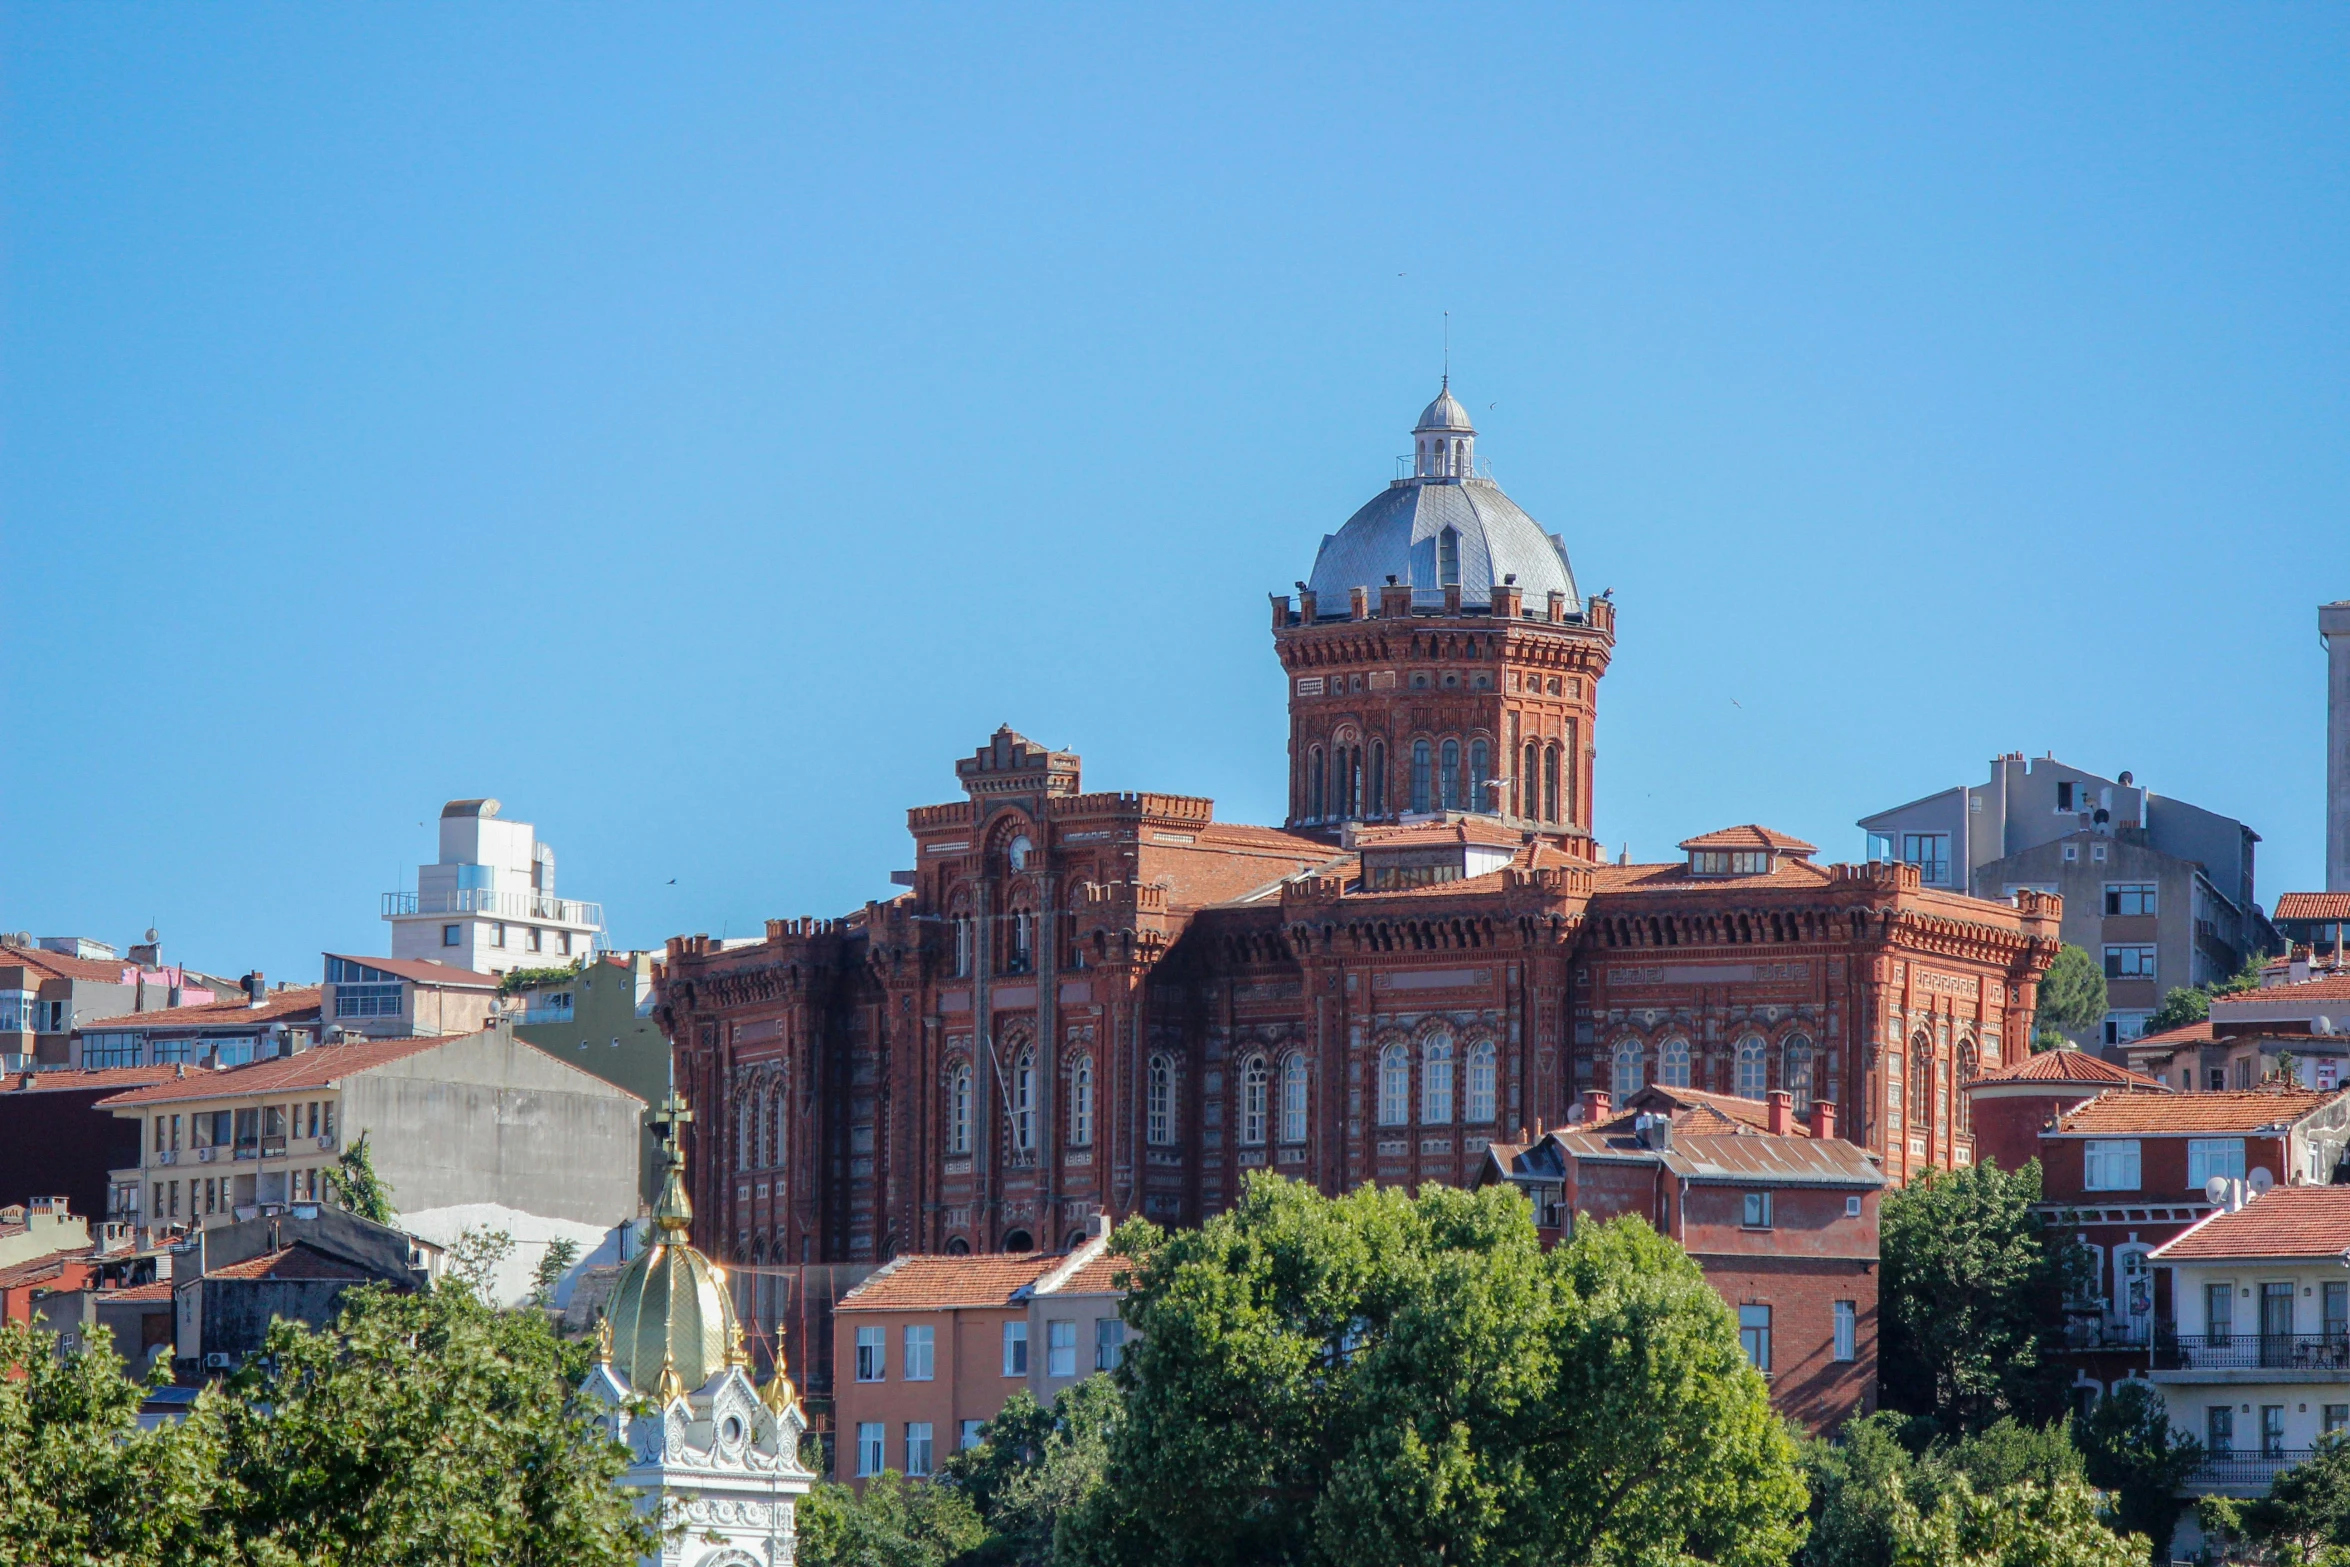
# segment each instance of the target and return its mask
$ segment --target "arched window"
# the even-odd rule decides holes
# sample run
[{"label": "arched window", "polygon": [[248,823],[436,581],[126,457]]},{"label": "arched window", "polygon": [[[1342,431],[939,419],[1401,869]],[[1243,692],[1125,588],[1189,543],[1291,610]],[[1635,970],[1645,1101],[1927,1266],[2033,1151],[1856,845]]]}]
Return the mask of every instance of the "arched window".
[{"label": "arched window", "polygon": [[1954,1111],[1957,1128],[1961,1133],[1972,1133],[1972,1099],[1965,1086],[1974,1079],[1978,1070],[1978,1055],[1972,1040],[1960,1043],[1956,1100]]},{"label": "arched window", "polygon": [[955,946],[955,975],[960,978],[972,974],[974,957],[973,922],[968,914],[957,914],[952,921]]},{"label": "arched window", "polygon": [[746,1094],[737,1101],[737,1127],[736,1170],[746,1170],[752,1168],[754,1130],[757,1111],[755,1099]]},{"label": "arched window", "polygon": [[1466,1090],[1464,1119],[1471,1123],[1490,1123],[1496,1118],[1497,1102],[1496,1086],[1497,1072],[1497,1049],[1491,1040],[1479,1040],[1471,1043],[1466,1056]]},{"label": "arched window", "polygon": [[1423,1046],[1421,1119],[1424,1124],[1450,1124],[1454,1118],[1454,1044],[1449,1033],[1438,1032],[1430,1036]]},{"label": "arched window", "polygon": [[1385,814],[1386,755],[1384,742],[1375,740],[1371,746],[1369,788],[1369,814],[1375,818]]},{"label": "arched window", "polygon": [[1810,1112],[1814,1089],[1814,1051],[1812,1043],[1806,1035],[1796,1034],[1787,1039],[1783,1049],[1782,1085],[1792,1096],[1794,1111],[1801,1116]]},{"label": "arched window", "polygon": [[969,1241],[962,1236],[958,1235],[949,1238],[946,1244],[946,1252],[950,1255],[967,1255],[970,1251]]},{"label": "arched window", "polygon": [[1460,774],[1461,748],[1458,741],[1448,738],[1441,743],[1441,780],[1442,802],[1445,810],[1461,809],[1461,778]]},{"label": "arched window", "polygon": [[1321,747],[1313,747],[1310,753],[1310,777],[1307,810],[1308,819],[1320,820],[1325,814],[1325,758]]},{"label": "arched window", "polygon": [[1735,1072],[1736,1092],[1739,1096],[1755,1100],[1763,1100],[1767,1091],[1767,1044],[1760,1036],[1749,1036],[1737,1044],[1735,1055]]},{"label": "arched window", "polygon": [[1015,1151],[1023,1153],[1033,1151],[1036,1144],[1035,1093],[1036,1062],[1033,1050],[1023,1050],[1016,1060],[1011,1081],[1012,1143]]},{"label": "arched window", "polygon": [[1094,1103],[1093,1065],[1089,1054],[1081,1053],[1075,1056],[1070,1072],[1069,1110],[1070,1122],[1070,1144],[1075,1147],[1089,1147],[1093,1141]]},{"label": "arched window", "polygon": [[1931,1127],[1933,1118],[1934,1054],[1930,1040],[1921,1034],[1912,1043],[1911,1053],[1912,1132],[1923,1133]]},{"label": "arched window", "polygon": [[1543,757],[1544,821],[1555,823],[1560,820],[1559,807],[1559,748],[1553,743],[1545,748]]},{"label": "arched window", "polygon": [[1534,743],[1527,743],[1523,749],[1520,776],[1513,785],[1514,795],[1522,789],[1522,807],[1519,813],[1529,819],[1538,818],[1540,801],[1540,747]]},{"label": "arched window", "polygon": [[1402,1042],[1395,1042],[1382,1049],[1380,1061],[1379,1099],[1379,1120],[1381,1125],[1396,1126],[1409,1124],[1411,1064],[1408,1049]]},{"label": "arched window", "polygon": [[1174,1142],[1176,1133],[1175,1070],[1172,1058],[1164,1054],[1154,1054],[1149,1061],[1146,1091],[1146,1140],[1150,1145],[1167,1146]]},{"label": "arched window", "polygon": [[1618,1042],[1613,1049],[1611,1077],[1611,1094],[1619,1102],[1642,1088],[1644,1080],[1644,1045],[1636,1038],[1626,1038]]},{"label": "arched window", "polygon": [[1691,1086],[1690,1046],[1685,1038],[1676,1037],[1666,1040],[1659,1050],[1657,1080],[1660,1085],[1673,1088],[1687,1088]]},{"label": "arched window", "polygon": [[961,1061],[950,1068],[948,1080],[948,1152],[957,1155],[968,1155],[971,1150],[973,1101],[973,1079],[971,1065]]},{"label": "arched window", "polygon": [[1305,1142],[1308,1136],[1309,1089],[1307,1060],[1302,1052],[1293,1051],[1284,1057],[1281,1067],[1281,1141],[1293,1144]]},{"label": "arched window", "polygon": [[1447,526],[1438,535],[1438,574],[1440,586],[1448,587],[1460,585],[1460,536],[1456,529]]},{"label": "arched window", "polygon": [[1470,787],[1467,809],[1484,812],[1490,808],[1487,785],[1491,776],[1490,753],[1487,740],[1477,739],[1472,741],[1469,750]]},{"label": "arched window", "polygon": [[1577,766],[1576,724],[1570,720],[1566,725],[1565,743],[1561,760],[1561,812],[1557,819],[1571,824],[1576,818],[1575,794],[1577,786]]},{"label": "arched window", "polygon": [[1240,1140],[1243,1145],[1260,1146],[1266,1142],[1269,1104],[1269,1074],[1266,1059],[1261,1055],[1251,1055],[1242,1063],[1240,1075]]},{"label": "arched window", "polygon": [[1410,809],[1416,813],[1427,813],[1431,807],[1431,749],[1427,740],[1415,740],[1411,748]]}]

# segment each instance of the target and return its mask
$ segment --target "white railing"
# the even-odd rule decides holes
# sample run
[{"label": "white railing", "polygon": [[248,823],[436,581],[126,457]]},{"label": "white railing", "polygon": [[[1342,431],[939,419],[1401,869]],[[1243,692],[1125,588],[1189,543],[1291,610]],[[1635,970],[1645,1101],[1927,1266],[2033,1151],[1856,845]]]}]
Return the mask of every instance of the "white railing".
[{"label": "white railing", "polygon": [[535,892],[480,889],[456,889],[427,893],[394,891],[382,895],[382,917],[389,919],[407,916],[460,914],[475,914],[507,919],[547,921],[551,923],[600,928],[604,922],[600,903],[565,899]]},{"label": "white railing", "polygon": [[575,1020],[575,1005],[567,1001],[561,1004],[529,1005],[522,1010],[519,1020],[523,1025],[550,1023],[567,1023]]}]

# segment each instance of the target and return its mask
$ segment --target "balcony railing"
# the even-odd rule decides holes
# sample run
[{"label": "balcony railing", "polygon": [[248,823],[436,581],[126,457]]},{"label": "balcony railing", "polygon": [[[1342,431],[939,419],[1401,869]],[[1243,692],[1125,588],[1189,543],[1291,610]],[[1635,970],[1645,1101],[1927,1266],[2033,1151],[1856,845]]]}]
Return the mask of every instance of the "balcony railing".
[{"label": "balcony railing", "polygon": [[2319,1334],[2187,1334],[2162,1338],[2155,1346],[2153,1360],[2156,1370],[2264,1369],[2309,1371],[2314,1370],[2341,1371],[2350,1380],[2350,1331]]},{"label": "balcony railing", "polygon": [[274,1158],[284,1156],[287,1150],[287,1138],[283,1135],[272,1135],[264,1134],[260,1142],[260,1153],[262,1158]]},{"label": "balcony railing", "polygon": [[2234,1452],[2209,1456],[2185,1481],[2188,1491],[2205,1491],[2226,1488],[2246,1488],[2264,1490],[2279,1472],[2309,1460],[2315,1454],[2309,1449],[2276,1449],[2265,1452]]},{"label": "balcony railing", "polygon": [[394,891],[382,895],[382,917],[388,919],[406,916],[470,914],[517,920],[541,920],[556,924],[601,928],[604,921],[600,903],[565,899],[529,891],[500,891],[484,889],[457,889],[427,893]]},{"label": "balcony railing", "polygon": [[558,1004],[530,1004],[523,1007],[519,1020],[523,1025],[553,1023],[567,1023],[575,1020],[575,1004],[569,1001]]}]

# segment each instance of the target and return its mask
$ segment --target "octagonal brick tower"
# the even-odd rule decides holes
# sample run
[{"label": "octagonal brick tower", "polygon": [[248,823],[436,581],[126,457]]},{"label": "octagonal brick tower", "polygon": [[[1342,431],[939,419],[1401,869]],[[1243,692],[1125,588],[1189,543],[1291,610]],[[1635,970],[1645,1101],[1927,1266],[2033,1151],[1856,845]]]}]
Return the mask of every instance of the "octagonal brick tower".
[{"label": "octagonal brick tower", "polygon": [[1596,687],[1613,651],[1613,604],[1579,595],[1562,539],[1546,532],[1476,467],[1474,427],[1447,382],[1414,427],[1413,474],[1393,481],[1324,541],[1298,599],[1273,594],[1273,632],[1290,687],[1290,830],[1338,838],[1348,825],[1469,814],[1549,837],[1570,853],[1592,859],[1591,768]]}]

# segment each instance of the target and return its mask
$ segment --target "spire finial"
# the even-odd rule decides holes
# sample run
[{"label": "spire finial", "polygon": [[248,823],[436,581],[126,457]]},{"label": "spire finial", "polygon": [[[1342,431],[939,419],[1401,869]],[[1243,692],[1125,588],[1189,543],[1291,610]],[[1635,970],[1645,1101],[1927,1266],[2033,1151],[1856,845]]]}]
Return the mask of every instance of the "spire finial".
[{"label": "spire finial", "polygon": [[674,1349],[665,1349],[663,1364],[658,1378],[657,1391],[659,1400],[663,1407],[685,1395],[685,1387],[675,1362]]},{"label": "spire finial", "polygon": [[607,1368],[611,1365],[614,1352],[614,1331],[609,1314],[599,1314],[596,1332],[596,1363]]},{"label": "spire finial", "polygon": [[1443,312],[1444,341],[1443,372],[1439,390],[1449,390],[1449,309]]}]

